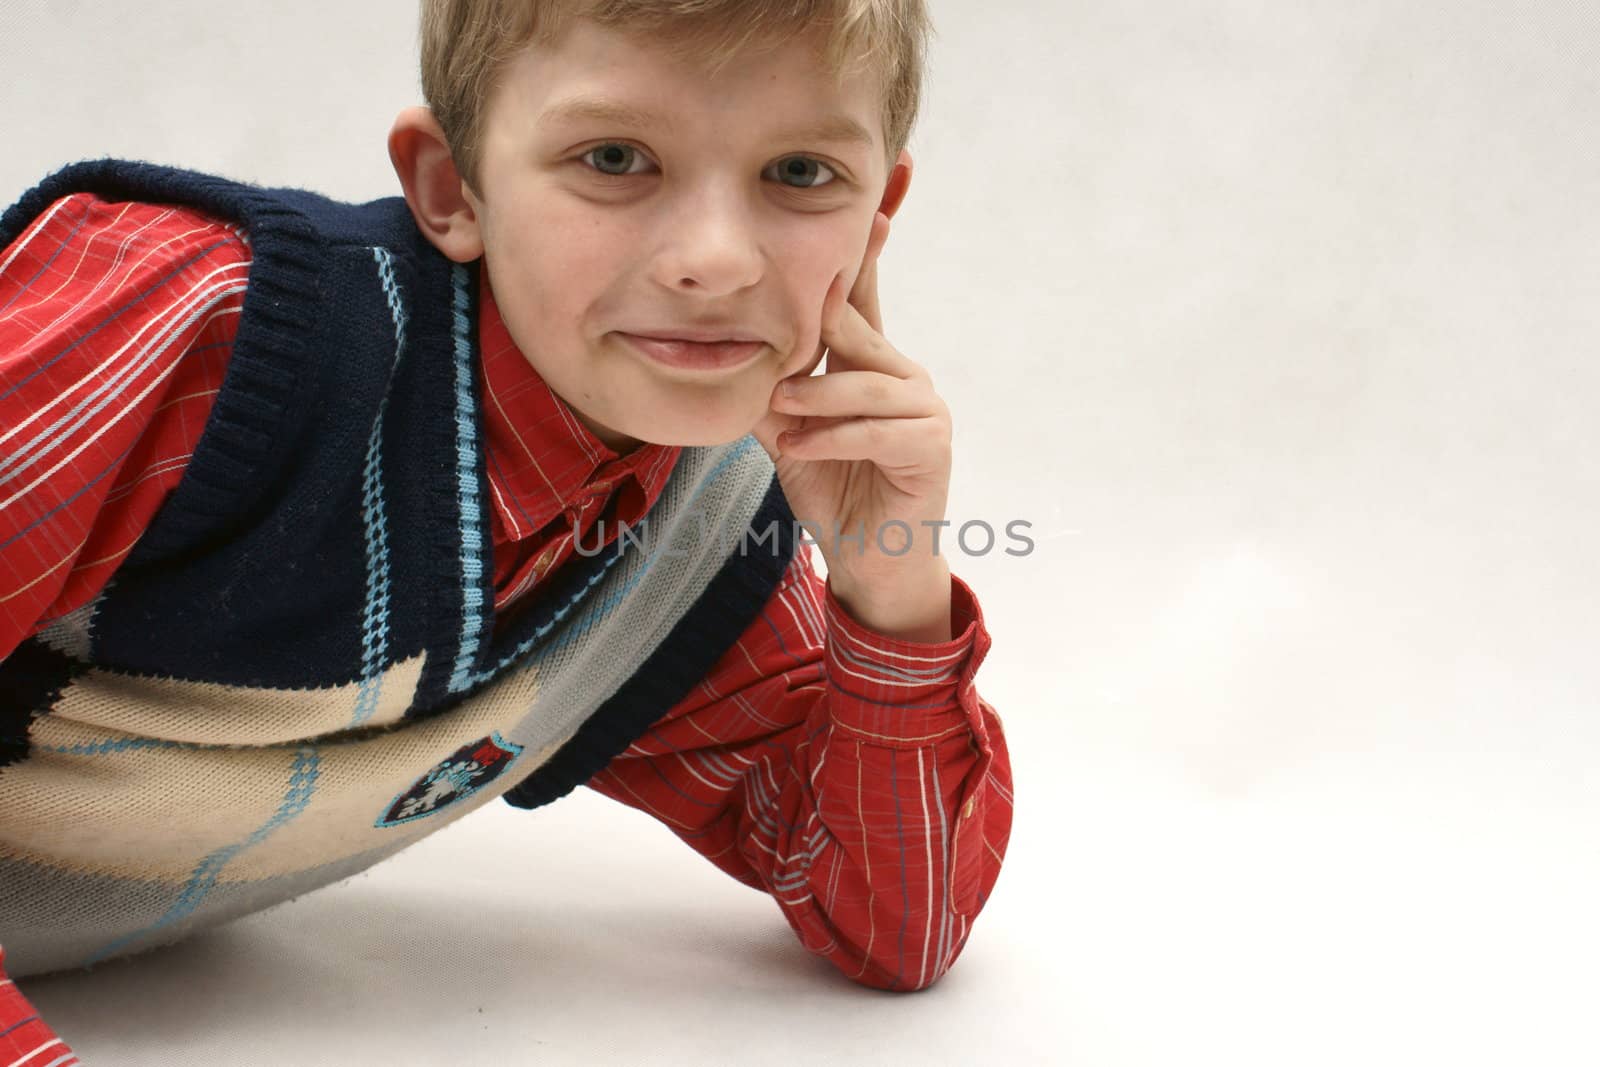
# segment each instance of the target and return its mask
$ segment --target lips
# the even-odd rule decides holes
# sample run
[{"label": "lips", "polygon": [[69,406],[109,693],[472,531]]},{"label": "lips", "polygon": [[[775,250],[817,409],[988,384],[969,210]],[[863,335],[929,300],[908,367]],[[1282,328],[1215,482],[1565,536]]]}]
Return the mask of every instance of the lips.
[{"label": "lips", "polygon": [[655,362],[681,369],[707,371],[731,369],[748,363],[765,347],[763,342],[755,340],[713,340],[703,341],[677,337],[657,337],[623,332],[619,334],[636,349]]},{"label": "lips", "polygon": [[667,341],[685,341],[699,343],[750,342],[761,340],[753,333],[729,324],[729,326],[653,328],[623,331],[637,337]]}]

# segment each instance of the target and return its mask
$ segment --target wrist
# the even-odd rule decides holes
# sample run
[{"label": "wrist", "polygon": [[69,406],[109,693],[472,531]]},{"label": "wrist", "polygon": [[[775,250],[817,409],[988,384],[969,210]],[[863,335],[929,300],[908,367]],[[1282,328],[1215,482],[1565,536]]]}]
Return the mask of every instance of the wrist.
[{"label": "wrist", "polygon": [[916,643],[944,643],[951,640],[951,605],[952,589],[950,568],[942,558],[925,570],[896,576],[892,582],[862,583],[845,574],[829,571],[827,583],[835,599],[851,618],[865,628],[883,636]]}]

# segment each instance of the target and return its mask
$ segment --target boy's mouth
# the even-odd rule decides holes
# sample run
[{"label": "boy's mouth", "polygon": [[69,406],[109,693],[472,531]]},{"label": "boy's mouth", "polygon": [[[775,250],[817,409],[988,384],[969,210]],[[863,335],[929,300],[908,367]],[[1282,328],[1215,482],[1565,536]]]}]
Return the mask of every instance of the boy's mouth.
[{"label": "boy's mouth", "polygon": [[754,359],[765,346],[762,341],[743,339],[723,339],[703,341],[681,337],[644,335],[618,331],[620,335],[652,361],[679,369],[702,371],[726,371],[742,366]]},{"label": "boy's mouth", "polygon": [[755,333],[731,323],[727,324],[709,324],[701,326],[670,326],[658,328],[645,328],[623,332],[640,338],[670,341],[683,341],[699,343],[749,342],[761,340]]}]

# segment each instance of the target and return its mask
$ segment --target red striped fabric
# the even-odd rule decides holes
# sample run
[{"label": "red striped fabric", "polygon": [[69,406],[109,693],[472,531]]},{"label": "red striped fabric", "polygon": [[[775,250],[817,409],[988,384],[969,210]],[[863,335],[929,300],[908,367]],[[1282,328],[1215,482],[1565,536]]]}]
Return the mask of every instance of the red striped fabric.
[{"label": "red striped fabric", "polygon": [[0,1067],[70,1067],[80,1062],[71,1050],[40,1017],[38,1013],[13,982],[4,976],[4,949],[0,946]]},{"label": "red striped fabric", "polygon": [[183,473],[220,383],[237,325],[248,273],[249,253],[238,233],[215,221],[174,207],[104,202],[86,194],[61,200],[0,256],[0,656],[49,620],[97,596]]},{"label": "red striped fabric", "polygon": [[[698,686],[590,783],[590,788],[649,814],[730,875],[773,896],[804,945],[859,982],[888,990],[924,988],[947,970],[964,945],[974,915],[998,876],[1011,825],[1011,772],[1000,721],[972,684],[991,641],[975,596],[961,578],[952,579],[952,640],[936,644],[905,642],[871,632],[851,618],[815,571],[808,547],[800,552],[763,612]],[[181,206],[106,201],[84,192],[59,200],[0,255],[0,658],[53,619],[93,601],[181,478],[225,373],[251,264],[248,236],[233,226]],[[647,444],[619,457],[578,422],[515,348],[501,320],[486,275],[480,275],[483,412],[491,494],[497,608],[511,609],[564,561],[610,505],[607,540],[648,511],[670,474],[678,448]],[[7,1015],[0,999],[0,1032],[20,1020]]]}]

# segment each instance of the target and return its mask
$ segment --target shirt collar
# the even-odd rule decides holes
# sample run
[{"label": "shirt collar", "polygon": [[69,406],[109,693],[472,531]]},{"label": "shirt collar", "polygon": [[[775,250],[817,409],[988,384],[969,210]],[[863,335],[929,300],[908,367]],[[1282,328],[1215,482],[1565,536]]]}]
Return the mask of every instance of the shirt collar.
[{"label": "shirt collar", "polygon": [[615,520],[635,524],[651,507],[664,488],[682,447],[645,443],[621,457],[578,420],[567,403],[555,394],[512,341],[493,299],[487,272],[480,258],[480,378],[487,464],[498,534],[504,539],[521,540],[536,534],[570,507],[576,509],[588,496],[617,494]]}]

